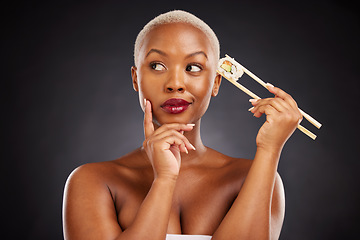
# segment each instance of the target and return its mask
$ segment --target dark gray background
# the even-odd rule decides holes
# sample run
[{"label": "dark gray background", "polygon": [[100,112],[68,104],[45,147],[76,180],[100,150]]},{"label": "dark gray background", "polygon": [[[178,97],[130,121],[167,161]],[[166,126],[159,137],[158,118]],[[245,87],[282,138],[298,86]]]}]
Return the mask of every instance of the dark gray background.
[{"label": "dark gray background", "polygon": [[[175,9],[188,10],[207,22],[218,35],[221,45],[221,55],[229,54],[265,81],[281,87],[293,95],[302,109],[324,124],[320,131],[304,120],[302,124],[319,136],[315,142],[297,130],[286,145],[281,158],[279,170],[284,182],[286,194],[286,213],[281,239],[355,239],[358,234],[360,202],[358,172],[360,167],[358,130],[359,50],[359,14],[353,3],[346,1],[220,1],[216,3],[199,1],[181,1],[175,3],[159,0],[145,3],[137,1],[87,1],[75,3],[70,1],[13,3],[2,10],[8,15],[3,19],[2,56],[3,63],[2,88],[4,103],[4,137],[2,167],[2,206],[5,211],[5,227],[11,234],[11,239],[62,239],[61,208],[64,183],[70,172],[80,164],[115,159],[140,146],[143,140],[142,115],[136,92],[132,90],[130,74],[133,45],[137,34],[146,22],[162,12]],[[212,102],[202,122],[203,141],[209,146],[231,156],[253,158],[255,151],[255,136],[264,119],[256,119],[246,110],[251,106],[247,96],[224,79],[220,93]],[[270,96],[263,88],[248,77],[242,77],[243,84],[261,96]]]}]

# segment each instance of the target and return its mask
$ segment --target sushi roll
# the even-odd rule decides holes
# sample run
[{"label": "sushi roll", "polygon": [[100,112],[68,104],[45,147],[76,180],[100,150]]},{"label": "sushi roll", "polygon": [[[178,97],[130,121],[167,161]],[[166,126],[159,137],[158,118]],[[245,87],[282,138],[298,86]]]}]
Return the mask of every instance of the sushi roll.
[{"label": "sushi roll", "polygon": [[227,55],[226,56],[225,58],[221,58],[218,63],[218,72],[226,78],[230,80],[236,81],[242,76],[244,72],[241,67],[239,63],[238,63],[232,58]]}]

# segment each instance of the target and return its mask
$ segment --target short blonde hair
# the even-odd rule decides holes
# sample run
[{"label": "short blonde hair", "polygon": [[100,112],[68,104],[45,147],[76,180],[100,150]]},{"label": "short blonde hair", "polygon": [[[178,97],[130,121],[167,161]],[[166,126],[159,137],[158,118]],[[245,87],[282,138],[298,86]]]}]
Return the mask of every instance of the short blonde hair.
[{"label": "short blonde hair", "polygon": [[175,11],[170,11],[166,13],[159,15],[147,23],[139,33],[136,39],[134,49],[134,63],[136,67],[138,59],[140,49],[147,34],[154,28],[161,25],[172,23],[185,23],[189,24],[198,29],[202,31],[208,38],[218,60],[220,56],[220,45],[217,37],[213,30],[203,21],[194,15],[185,11],[179,10],[173,10]]}]

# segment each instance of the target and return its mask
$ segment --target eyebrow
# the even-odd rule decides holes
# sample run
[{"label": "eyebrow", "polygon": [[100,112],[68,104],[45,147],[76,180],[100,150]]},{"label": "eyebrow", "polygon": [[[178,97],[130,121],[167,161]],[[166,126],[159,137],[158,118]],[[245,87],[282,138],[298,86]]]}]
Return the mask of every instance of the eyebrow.
[{"label": "eyebrow", "polygon": [[[169,56],[166,53],[158,49],[150,49],[150,51],[146,54],[145,58],[149,56],[152,53],[157,53],[164,56]],[[187,55],[185,58],[189,58],[194,56],[200,54],[204,55],[206,58],[207,60],[208,58],[205,52],[203,51],[198,51]]]},{"label": "eyebrow", "polygon": [[204,55],[206,58],[207,60],[208,58],[205,52],[201,51],[197,51],[197,52],[192,53],[186,56],[186,58],[189,58],[194,56],[200,54]]},{"label": "eyebrow", "polygon": [[149,56],[150,54],[154,52],[164,56],[166,56],[168,55],[164,52],[158,49],[152,49],[146,54],[145,58]]}]

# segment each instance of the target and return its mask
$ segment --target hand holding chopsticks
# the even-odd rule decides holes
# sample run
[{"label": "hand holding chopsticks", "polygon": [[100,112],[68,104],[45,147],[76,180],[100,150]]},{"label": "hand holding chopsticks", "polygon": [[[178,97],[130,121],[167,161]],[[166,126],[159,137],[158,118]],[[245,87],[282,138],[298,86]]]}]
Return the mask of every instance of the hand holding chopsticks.
[{"label": "hand holding chopsticks", "polygon": [[[267,84],[251,72],[237,62],[232,58],[226,54],[226,58],[220,59],[218,68],[217,72],[241,90],[250,96],[255,99],[259,99],[261,98],[240,84],[236,81],[244,72],[264,87],[267,88]],[[311,123],[318,128],[320,128],[321,124],[309,115],[303,111],[299,107],[299,110],[304,117]],[[316,139],[316,135],[311,132],[299,124],[297,128],[304,133],[314,140]]]}]

